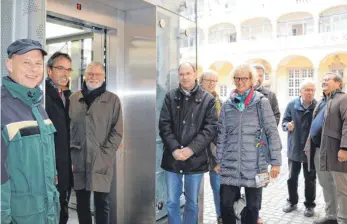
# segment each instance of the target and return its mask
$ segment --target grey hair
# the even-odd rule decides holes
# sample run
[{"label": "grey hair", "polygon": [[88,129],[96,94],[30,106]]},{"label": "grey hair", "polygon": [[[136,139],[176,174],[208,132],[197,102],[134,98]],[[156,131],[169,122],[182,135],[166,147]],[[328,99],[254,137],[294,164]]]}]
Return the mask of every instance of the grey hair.
[{"label": "grey hair", "polygon": [[251,65],[247,64],[241,64],[234,69],[232,73],[232,78],[234,78],[236,74],[241,73],[248,73],[250,79],[253,87],[256,85],[257,79],[257,74],[255,70]]},{"label": "grey hair", "polygon": [[306,85],[310,84],[314,85],[315,89],[316,88],[316,84],[315,84],[314,80],[310,79],[307,79],[303,80],[300,84],[299,90],[300,88],[300,90],[304,89]]},{"label": "grey hair", "polygon": [[59,52],[55,52],[49,59],[47,63],[47,67],[51,68],[52,69],[57,59],[62,58],[64,58],[71,62],[72,62],[72,60],[70,56],[68,54],[61,52],[57,51]]},{"label": "grey hair", "polygon": [[178,73],[180,71],[181,67],[185,66],[183,65],[188,65],[192,68],[195,73],[196,71],[196,67],[193,63],[189,62],[185,62],[181,63],[178,67]]},{"label": "grey hair", "polygon": [[86,72],[88,71],[90,67],[98,66],[102,68],[103,74],[106,75],[105,69],[104,65],[100,62],[93,61],[87,65],[85,72]]},{"label": "grey hair", "polygon": [[343,80],[343,79],[341,75],[333,72],[327,72],[324,76],[328,75],[332,75],[334,76],[333,80],[336,82],[340,83],[340,89],[343,89],[343,83],[344,85]]},{"label": "grey hair", "polygon": [[202,73],[201,74],[199,78],[199,83],[201,84],[204,78],[208,76],[214,76],[218,77],[218,73],[212,70],[207,70],[209,71],[206,71]]},{"label": "grey hair", "polygon": [[252,67],[256,69],[262,69],[265,74],[265,71],[266,73],[265,68],[262,64],[256,63],[258,64],[253,64]]}]

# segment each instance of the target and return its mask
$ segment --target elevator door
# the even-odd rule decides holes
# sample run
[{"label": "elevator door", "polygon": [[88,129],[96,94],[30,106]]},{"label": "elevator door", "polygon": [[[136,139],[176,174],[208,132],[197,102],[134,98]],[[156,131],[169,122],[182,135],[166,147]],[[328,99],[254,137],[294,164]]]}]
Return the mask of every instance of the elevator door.
[{"label": "elevator door", "polygon": [[[77,25],[74,21],[69,21],[56,17],[50,16],[48,15],[46,26],[46,47],[48,55],[47,54],[46,60],[48,60],[54,53],[58,51],[69,54],[72,60],[72,71],[70,79],[69,86],[72,92],[80,90],[84,79],[84,73],[87,65],[92,61],[102,62],[106,68],[106,51],[104,47],[106,35],[107,31],[101,28],[93,27],[86,27],[79,21]],[[76,201],[75,192],[72,190],[70,197],[69,207],[75,209],[76,207]],[[94,208],[93,195],[91,195],[91,209],[93,213]]]}]

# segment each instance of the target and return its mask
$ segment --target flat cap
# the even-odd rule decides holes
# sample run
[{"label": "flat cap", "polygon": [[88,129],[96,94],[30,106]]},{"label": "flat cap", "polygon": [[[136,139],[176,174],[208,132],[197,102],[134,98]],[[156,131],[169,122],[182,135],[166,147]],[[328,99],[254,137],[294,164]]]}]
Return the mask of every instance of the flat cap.
[{"label": "flat cap", "polygon": [[14,54],[21,55],[33,50],[40,50],[44,56],[48,54],[47,53],[43,48],[41,44],[37,41],[29,39],[20,39],[18,40],[17,40],[11,44],[9,46],[7,49],[7,53],[9,58],[11,58]]}]

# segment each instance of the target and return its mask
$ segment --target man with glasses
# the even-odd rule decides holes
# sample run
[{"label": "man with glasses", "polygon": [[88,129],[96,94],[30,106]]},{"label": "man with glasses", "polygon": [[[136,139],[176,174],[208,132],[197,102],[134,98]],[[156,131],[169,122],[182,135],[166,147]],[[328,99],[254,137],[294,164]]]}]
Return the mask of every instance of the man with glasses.
[{"label": "man with glasses", "polygon": [[46,110],[49,117],[53,123],[57,131],[54,137],[56,158],[56,166],[58,174],[58,183],[57,187],[60,194],[60,224],[66,224],[68,220],[68,207],[69,197],[73,181],[72,176],[70,146],[69,137],[70,139],[70,121],[68,113],[69,109],[69,98],[71,94],[68,85],[72,69],[72,61],[70,55],[60,52],[55,52],[50,58],[47,63],[47,74],[48,76],[46,80]]},{"label": "man with glasses", "polygon": [[307,217],[312,217],[314,214],[316,191],[316,172],[313,170],[309,171],[307,159],[304,152],[306,142],[312,122],[313,111],[317,103],[314,97],[316,88],[315,87],[315,83],[311,80],[304,80],[300,86],[300,96],[295,98],[288,104],[283,118],[282,125],[283,131],[288,131],[287,149],[289,176],[287,183],[288,187],[289,198],[286,206],[282,209],[286,214],[297,209],[298,198],[298,179],[302,166],[303,168],[305,183],[305,200],[304,204],[306,208],[304,214]]},{"label": "man with glasses", "polygon": [[[217,223],[219,224],[223,223],[222,220],[220,206],[220,187],[219,176],[215,169],[217,164],[216,161],[216,145],[213,143],[211,143],[210,148],[210,150],[208,150],[210,162],[209,160],[209,170],[210,184],[213,191],[213,194],[216,212],[217,218]],[[211,94],[215,97],[216,108],[218,116],[219,117],[222,105],[222,101],[220,100],[218,95],[216,91],[216,89],[218,81],[218,73],[217,73],[213,71],[208,71],[204,72],[200,75],[199,82],[202,88]]]},{"label": "man with glasses", "polygon": [[71,95],[69,113],[71,119],[70,142],[72,163],[73,167],[74,189],[76,193],[77,205],[77,211],[79,223],[88,224],[92,224],[92,219],[90,209],[90,197],[92,190],[94,194],[95,214],[96,224],[105,224],[109,223],[109,217],[110,205],[108,195],[110,191],[113,175],[113,165],[117,150],[122,140],[123,132],[123,125],[122,110],[120,100],[118,96],[106,90],[105,75],[105,69],[102,63],[96,62],[92,62],[86,68],[82,90],[76,92]]},{"label": "man with glasses", "polygon": [[347,133],[346,135],[347,96],[342,91],[343,81],[341,76],[330,72],[324,75],[322,82],[323,98],[316,108],[314,113],[314,117],[310,132],[310,137],[307,142],[305,149],[307,156],[315,163],[311,163],[312,167],[316,169],[319,182],[322,187],[325,203],[325,216],[313,222],[315,224],[343,224],[347,223],[347,162]]}]

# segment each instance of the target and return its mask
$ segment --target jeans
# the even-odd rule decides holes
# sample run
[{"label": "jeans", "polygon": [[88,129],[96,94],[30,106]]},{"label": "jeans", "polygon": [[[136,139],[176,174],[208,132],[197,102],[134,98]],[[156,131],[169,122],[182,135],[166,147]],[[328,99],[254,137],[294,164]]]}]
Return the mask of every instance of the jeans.
[{"label": "jeans", "polygon": [[[241,188],[236,186],[228,185],[223,185],[222,183],[220,190],[222,219],[223,223],[230,224],[236,224],[236,218],[234,208],[234,204],[241,196],[240,192]],[[245,187],[246,202],[246,206],[242,213],[241,222],[245,224],[257,224],[259,215],[259,210],[261,195],[262,188],[251,188]]]},{"label": "jeans", "polygon": [[290,160],[288,160],[289,176],[289,178],[287,182],[288,188],[289,198],[288,200],[291,205],[296,205],[298,202],[298,178],[301,170],[301,166],[303,166],[303,169],[305,181],[305,201],[304,203],[305,207],[310,208],[314,208],[315,206],[316,190],[316,173],[314,170],[308,171],[308,164]]},{"label": "jeans", "polygon": [[213,191],[214,202],[216,211],[216,214],[218,217],[221,216],[220,205],[220,185],[219,176],[215,171],[211,171],[209,172],[210,180],[210,184]]},{"label": "jeans", "polygon": [[[77,212],[79,223],[84,224],[92,224],[92,218],[90,208],[90,198],[91,192],[84,189],[85,190],[76,190],[77,210]],[[98,224],[108,224],[109,222],[110,205],[108,195],[108,193],[98,192],[94,192],[95,217],[95,223]]]},{"label": "jeans", "polygon": [[168,224],[181,224],[180,207],[180,198],[182,191],[183,182],[182,180],[184,175],[184,193],[186,202],[185,202],[183,218],[183,224],[197,224],[198,220],[198,198],[200,190],[201,181],[204,174],[181,174],[170,172],[165,172],[166,181],[168,198],[166,204],[168,212]]}]

